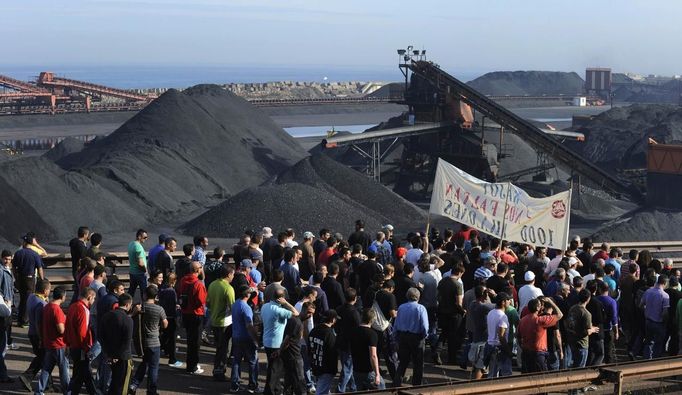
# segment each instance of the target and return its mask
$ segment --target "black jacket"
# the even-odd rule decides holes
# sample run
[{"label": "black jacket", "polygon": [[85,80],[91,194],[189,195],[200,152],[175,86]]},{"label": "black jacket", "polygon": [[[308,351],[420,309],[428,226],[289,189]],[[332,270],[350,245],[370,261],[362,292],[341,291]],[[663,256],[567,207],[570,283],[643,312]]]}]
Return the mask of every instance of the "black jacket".
[{"label": "black jacket", "polygon": [[103,350],[108,357],[114,359],[129,360],[132,358],[131,351],[133,331],[133,321],[124,309],[118,308],[116,310],[106,313],[102,320],[100,331],[100,338],[102,341]]},{"label": "black jacket", "polygon": [[322,283],[321,287],[326,294],[327,298],[328,306],[331,309],[336,309],[345,303],[345,298],[342,286],[334,277],[327,276]]}]

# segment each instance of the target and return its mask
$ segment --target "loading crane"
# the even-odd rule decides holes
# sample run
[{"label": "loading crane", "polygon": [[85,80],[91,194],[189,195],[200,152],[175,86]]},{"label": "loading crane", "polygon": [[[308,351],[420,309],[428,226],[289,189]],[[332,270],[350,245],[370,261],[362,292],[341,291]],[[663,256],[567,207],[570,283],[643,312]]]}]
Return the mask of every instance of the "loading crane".
[{"label": "loading crane", "polygon": [[642,194],[632,185],[606,172],[589,161],[566,147],[558,140],[548,135],[530,122],[518,116],[479,92],[444,71],[437,65],[432,62],[424,60],[413,60],[401,65],[431,84],[433,88],[444,96],[453,95],[480,113],[504,127],[506,131],[514,133],[525,140],[538,151],[552,158],[558,165],[567,169],[571,174],[584,177],[598,186],[618,195],[625,196],[636,202],[641,202],[643,198]]}]

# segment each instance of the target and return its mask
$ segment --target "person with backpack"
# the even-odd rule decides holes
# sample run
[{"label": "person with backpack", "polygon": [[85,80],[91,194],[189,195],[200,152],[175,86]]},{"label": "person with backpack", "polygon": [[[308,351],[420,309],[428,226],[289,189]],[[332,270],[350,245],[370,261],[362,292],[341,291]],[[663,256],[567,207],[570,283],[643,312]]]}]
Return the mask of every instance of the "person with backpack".
[{"label": "person with backpack", "polygon": [[204,371],[198,363],[199,359],[200,344],[202,321],[204,316],[207,293],[206,289],[203,283],[199,280],[198,275],[203,270],[200,262],[195,261],[191,263],[190,272],[182,278],[178,293],[180,303],[183,322],[187,335],[187,363],[186,370],[189,374],[196,375],[201,375]]}]

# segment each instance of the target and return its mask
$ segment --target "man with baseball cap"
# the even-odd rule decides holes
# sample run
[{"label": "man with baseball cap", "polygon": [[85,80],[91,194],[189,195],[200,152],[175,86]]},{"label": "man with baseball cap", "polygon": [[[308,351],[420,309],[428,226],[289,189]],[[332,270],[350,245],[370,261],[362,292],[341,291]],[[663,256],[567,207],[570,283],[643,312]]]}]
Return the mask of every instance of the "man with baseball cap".
[{"label": "man with baseball cap", "polygon": [[494,272],[496,271],[496,267],[497,263],[494,257],[490,256],[484,260],[484,265],[477,268],[474,274],[474,279],[477,280],[481,279],[486,280],[492,277]]},{"label": "man with baseball cap", "polygon": [[526,271],[524,275],[524,279],[527,284],[521,287],[518,293],[519,301],[519,311],[522,311],[524,307],[526,307],[529,301],[538,297],[543,296],[543,293],[541,289],[535,286],[535,276],[534,272],[530,271]]}]

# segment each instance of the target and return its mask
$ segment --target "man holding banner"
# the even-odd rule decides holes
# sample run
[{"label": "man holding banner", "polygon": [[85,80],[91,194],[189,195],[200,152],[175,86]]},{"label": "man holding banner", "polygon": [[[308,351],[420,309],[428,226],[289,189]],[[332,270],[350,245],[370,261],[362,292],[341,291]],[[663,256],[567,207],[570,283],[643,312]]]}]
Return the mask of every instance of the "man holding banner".
[{"label": "man holding banner", "polygon": [[568,243],[571,193],[571,189],[545,198],[533,198],[520,188],[510,183],[490,183],[474,177],[443,160],[439,159],[435,176],[429,214],[437,214],[474,228],[503,240],[557,249],[564,249]]}]

